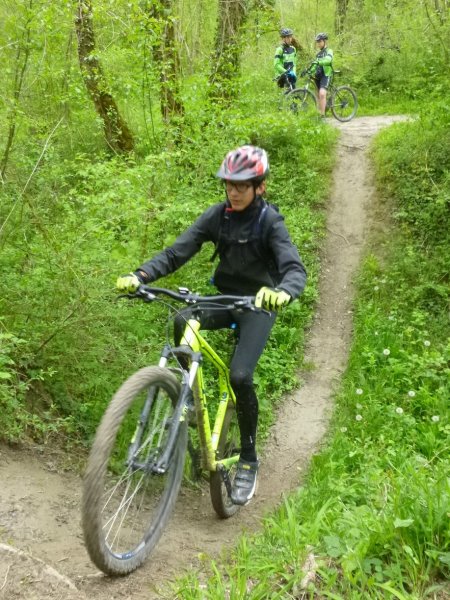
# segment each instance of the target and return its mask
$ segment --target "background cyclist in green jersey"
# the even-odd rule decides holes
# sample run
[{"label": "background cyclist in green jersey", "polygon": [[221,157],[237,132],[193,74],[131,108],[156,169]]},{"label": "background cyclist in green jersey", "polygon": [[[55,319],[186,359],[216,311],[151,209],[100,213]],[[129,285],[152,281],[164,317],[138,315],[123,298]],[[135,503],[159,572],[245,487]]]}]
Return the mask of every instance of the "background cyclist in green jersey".
[{"label": "background cyclist in green jersey", "polygon": [[315,80],[316,85],[318,89],[319,103],[319,110],[321,117],[325,117],[327,90],[331,81],[333,70],[332,64],[333,56],[333,52],[327,45],[328,35],[325,33],[320,33],[316,35],[315,40],[316,44],[319,49],[315,60],[310,67],[309,71]]},{"label": "background cyclist in green jersey", "polygon": [[274,62],[275,76],[279,87],[283,88],[288,80],[295,88],[296,79],[297,51],[294,44],[293,31],[287,27],[280,30],[281,41],[281,45],[276,48]]}]

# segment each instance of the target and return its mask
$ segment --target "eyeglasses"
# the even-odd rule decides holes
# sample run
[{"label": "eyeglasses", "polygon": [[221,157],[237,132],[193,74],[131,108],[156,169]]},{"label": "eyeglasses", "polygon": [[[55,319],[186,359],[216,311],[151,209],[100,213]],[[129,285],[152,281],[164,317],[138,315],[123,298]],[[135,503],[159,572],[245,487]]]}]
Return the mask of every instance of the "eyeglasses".
[{"label": "eyeglasses", "polygon": [[227,192],[228,193],[232,191],[233,189],[237,191],[239,193],[245,193],[251,186],[252,188],[252,183],[248,182],[238,182],[226,181],[225,184],[225,188]]}]

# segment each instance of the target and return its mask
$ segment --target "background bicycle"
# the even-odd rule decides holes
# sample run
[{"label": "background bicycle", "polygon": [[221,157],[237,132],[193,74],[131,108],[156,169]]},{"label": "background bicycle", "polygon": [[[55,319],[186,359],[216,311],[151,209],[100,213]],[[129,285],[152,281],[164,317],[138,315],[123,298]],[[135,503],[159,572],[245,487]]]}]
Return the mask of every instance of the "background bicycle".
[{"label": "background bicycle", "polygon": [[[84,481],[82,509],[82,519],[85,543],[91,558],[98,568],[110,575],[124,575],[139,567],[156,545],[173,510],[182,480],[188,443],[188,429],[192,429],[191,442],[200,449],[201,468],[208,473],[212,505],[219,517],[228,519],[240,508],[231,502],[231,483],[240,452],[240,439],[235,410],[235,396],[230,384],[228,367],[201,335],[198,312],[205,308],[209,310],[256,310],[250,297],[226,296],[199,296],[183,289],[178,292],[141,285],[136,294],[128,295],[149,302],[158,302],[172,309],[169,298],[190,305],[191,311],[180,345],[175,347],[168,341],[172,331],[167,330],[167,342],[162,351],[158,365],[142,368],[129,378],[116,393],[106,411],[98,428],[89,458]],[[204,374],[203,362],[214,368],[214,378],[207,382]]]},{"label": "background bicycle", "polygon": [[[289,110],[295,113],[300,113],[303,115],[311,114],[311,115],[316,113],[317,101],[315,95],[305,88],[296,88],[292,81],[285,76],[283,83],[284,83],[280,108]],[[278,78],[274,78],[274,82],[278,80]]]},{"label": "background bicycle", "polygon": [[[326,109],[331,111],[334,117],[341,122],[345,122],[350,121],[357,113],[358,103],[356,94],[349,85],[336,86],[333,79],[341,73],[335,70],[332,77],[327,93],[327,100]],[[301,74],[306,80],[304,86],[285,91],[285,100],[289,108],[303,114],[309,114],[317,112],[318,101],[317,94],[317,88],[314,80],[309,73],[310,64]]]}]

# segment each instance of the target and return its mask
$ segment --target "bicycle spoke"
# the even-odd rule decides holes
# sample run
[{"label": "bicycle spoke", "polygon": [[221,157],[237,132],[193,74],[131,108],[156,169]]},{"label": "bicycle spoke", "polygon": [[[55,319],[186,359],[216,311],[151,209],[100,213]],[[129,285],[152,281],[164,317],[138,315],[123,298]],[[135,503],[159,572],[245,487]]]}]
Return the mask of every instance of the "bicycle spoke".
[{"label": "bicycle spoke", "polygon": [[[122,513],[120,521],[115,531],[114,537],[108,545],[114,552],[114,544],[122,531],[123,533],[123,526],[133,499],[138,493],[145,476],[142,476],[136,488],[130,497],[127,497],[128,485],[123,498],[127,500],[122,501],[115,513],[112,516],[104,525],[105,530],[110,522],[111,525],[105,535],[105,541],[107,542],[112,529],[120,513]],[[143,497],[140,502],[139,510],[142,507]],[[134,533],[135,529],[131,532]]]}]

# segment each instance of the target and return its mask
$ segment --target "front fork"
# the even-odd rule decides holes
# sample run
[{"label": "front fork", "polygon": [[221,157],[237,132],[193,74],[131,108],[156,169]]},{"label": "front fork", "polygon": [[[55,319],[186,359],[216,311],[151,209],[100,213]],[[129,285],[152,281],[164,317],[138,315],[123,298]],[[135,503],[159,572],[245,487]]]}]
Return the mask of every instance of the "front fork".
[{"label": "front fork", "polygon": [[169,356],[184,355],[188,354],[191,361],[190,371],[181,370],[183,378],[180,393],[172,415],[165,423],[165,429],[169,430],[168,437],[163,446],[158,448],[163,451],[153,460],[150,456],[150,460],[143,464],[136,462],[135,457],[141,444],[142,435],[153,404],[156,399],[157,387],[150,388],[128,451],[127,463],[132,466],[132,470],[142,470],[157,474],[164,474],[170,466],[177,440],[180,426],[187,418],[188,411],[192,409],[192,386],[195,379],[201,358],[201,353],[189,352],[189,348],[171,348],[167,346],[163,350],[158,365],[163,368],[167,366]]},{"label": "front fork", "polygon": [[164,474],[170,466],[177,440],[180,426],[187,420],[189,410],[192,410],[192,386],[195,380],[199,365],[202,359],[201,353],[192,351],[188,346],[182,346],[174,348],[167,346],[163,349],[158,366],[166,368],[169,356],[182,357],[186,357],[190,359],[190,367],[189,371],[182,369],[182,373],[183,379],[181,385],[181,391],[171,419],[167,423],[169,430],[168,438],[162,453],[151,467],[151,472],[159,474]]}]

